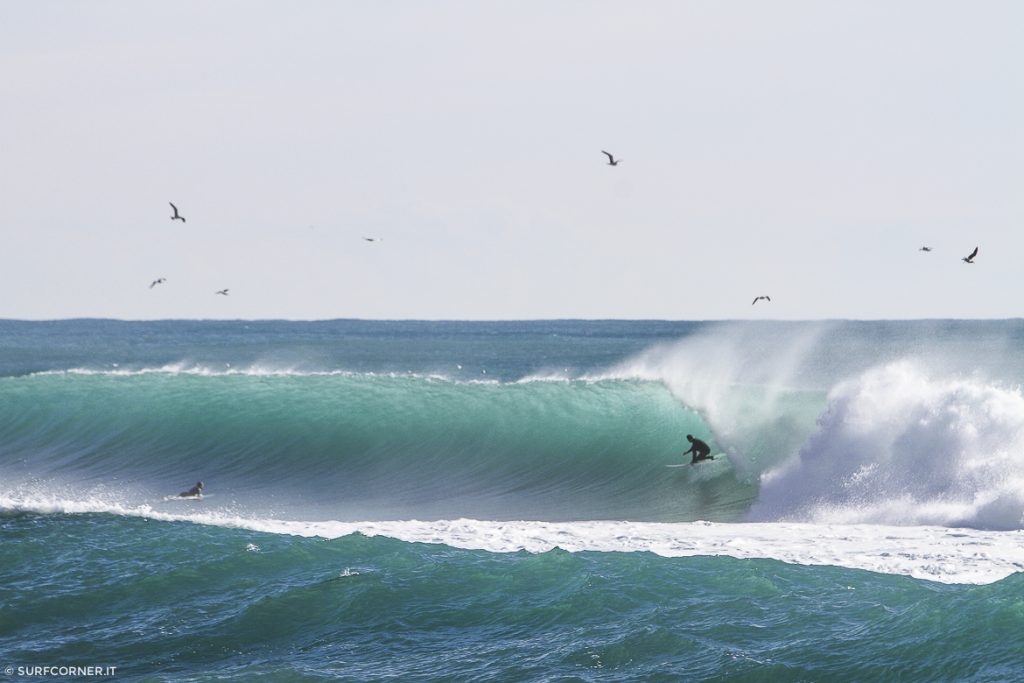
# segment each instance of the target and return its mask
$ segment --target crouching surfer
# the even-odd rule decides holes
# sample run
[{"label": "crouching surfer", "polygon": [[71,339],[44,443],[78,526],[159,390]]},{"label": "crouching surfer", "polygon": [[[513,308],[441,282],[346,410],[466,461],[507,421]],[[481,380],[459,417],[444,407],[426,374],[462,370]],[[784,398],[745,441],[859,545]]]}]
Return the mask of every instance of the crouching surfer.
[{"label": "crouching surfer", "polygon": [[681,455],[693,453],[691,465],[703,460],[713,460],[714,458],[710,453],[710,448],[706,442],[687,434],[686,437],[691,444],[691,448]]},{"label": "crouching surfer", "polygon": [[190,489],[179,494],[180,498],[202,498],[203,482],[199,481]]}]

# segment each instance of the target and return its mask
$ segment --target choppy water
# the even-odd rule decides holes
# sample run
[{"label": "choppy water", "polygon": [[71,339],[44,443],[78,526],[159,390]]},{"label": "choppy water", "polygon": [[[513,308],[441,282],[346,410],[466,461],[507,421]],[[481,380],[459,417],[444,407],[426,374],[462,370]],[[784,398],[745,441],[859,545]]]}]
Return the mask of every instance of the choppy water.
[{"label": "choppy water", "polygon": [[[841,323],[533,322],[511,323],[0,321],[0,665],[99,664],[118,666],[117,678],[154,675],[177,679],[341,677],[350,680],[875,680],[1013,680],[1024,666],[1017,638],[1024,616],[1020,579],[1024,564],[1024,325],[1020,321]],[[719,455],[715,462],[680,468],[687,432],[708,440]],[[207,495],[200,501],[165,500],[203,478]]]}]

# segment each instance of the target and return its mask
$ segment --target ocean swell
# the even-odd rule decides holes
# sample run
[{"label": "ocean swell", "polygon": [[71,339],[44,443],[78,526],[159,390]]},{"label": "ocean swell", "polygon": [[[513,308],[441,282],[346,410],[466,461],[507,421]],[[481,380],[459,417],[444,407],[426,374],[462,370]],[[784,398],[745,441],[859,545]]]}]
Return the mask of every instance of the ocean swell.
[{"label": "ocean swell", "polygon": [[[205,479],[208,490],[253,515],[314,520],[448,519],[463,517],[496,520],[767,521],[925,525],[995,529],[1024,529],[1024,399],[1019,388],[906,360],[858,369],[823,389],[828,375],[811,376],[807,369],[822,331],[815,329],[793,343],[749,353],[750,340],[697,335],[677,343],[654,347],[609,369],[573,379],[541,372],[509,381],[455,380],[437,375],[246,367],[217,370],[178,364],[128,370],[73,370],[0,378],[0,493],[74,492],[79,497],[117,490],[119,502],[144,505]],[[687,432],[705,437],[720,456],[714,464],[668,469],[681,461]]]},{"label": "ocean swell", "polygon": [[0,467],[23,488],[72,487],[87,494],[98,486],[123,488],[126,500],[145,501],[186,488],[196,479],[205,479],[208,492],[230,497],[254,511],[283,510],[306,517],[353,519],[470,516],[498,519],[637,519],[660,522],[695,518],[736,519],[747,507],[753,488],[730,477],[727,461],[714,471],[724,476],[691,478],[664,465],[681,462],[686,433],[709,433],[698,414],[679,405],[661,383],[634,380],[495,382],[458,382],[434,377],[355,373],[268,374],[174,372],[162,367],[159,371],[39,374],[0,380],[0,395],[6,407],[0,417]]}]

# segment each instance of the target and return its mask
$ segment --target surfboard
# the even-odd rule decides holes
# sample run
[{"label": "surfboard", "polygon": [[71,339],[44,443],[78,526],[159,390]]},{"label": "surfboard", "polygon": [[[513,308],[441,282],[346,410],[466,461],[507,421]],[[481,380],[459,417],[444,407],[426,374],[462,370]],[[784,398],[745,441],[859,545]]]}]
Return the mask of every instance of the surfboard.
[{"label": "surfboard", "polygon": [[191,496],[169,495],[164,497],[163,500],[164,502],[171,501],[183,501],[202,500],[212,494],[207,494],[205,495],[201,494],[196,496]]},{"label": "surfboard", "polygon": [[[666,467],[671,468],[675,468],[696,465],[707,462],[717,460],[716,456],[712,456],[709,458],[700,460],[694,463],[690,462],[675,464],[666,465]],[[724,458],[724,454],[717,454],[717,456]]]}]

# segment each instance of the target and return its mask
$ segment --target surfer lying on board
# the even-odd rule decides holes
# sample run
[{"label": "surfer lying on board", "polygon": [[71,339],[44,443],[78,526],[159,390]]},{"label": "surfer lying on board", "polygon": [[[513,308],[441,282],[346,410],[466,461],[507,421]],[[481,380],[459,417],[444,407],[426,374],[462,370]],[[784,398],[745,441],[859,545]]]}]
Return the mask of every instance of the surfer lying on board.
[{"label": "surfer lying on board", "polygon": [[683,453],[682,456],[692,452],[693,456],[690,465],[695,464],[700,461],[708,459],[713,460],[714,458],[710,454],[710,448],[707,443],[688,434],[686,437],[691,444],[691,448]]},{"label": "surfer lying on board", "polygon": [[188,497],[201,497],[202,493],[203,485],[203,481],[198,481],[194,487],[187,491],[180,493],[179,497],[183,498]]}]

